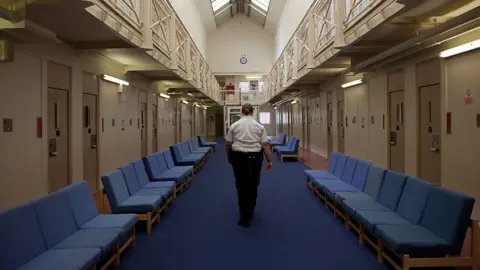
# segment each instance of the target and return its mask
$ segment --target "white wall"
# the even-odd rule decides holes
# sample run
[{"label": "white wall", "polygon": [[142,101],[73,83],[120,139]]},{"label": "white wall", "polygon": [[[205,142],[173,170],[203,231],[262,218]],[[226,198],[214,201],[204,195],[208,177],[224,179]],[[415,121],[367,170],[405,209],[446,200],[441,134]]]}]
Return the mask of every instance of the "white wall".
[{"label": "white wall", "polygon": [[287,0],[287,2],[277,26],[277,28],[275,40],[274,61],[280,56],[284,48],[290,39],[313,2],[313,0]]},{"label": "white wall", "polygon": [[[207,61],[210,67],[215,74],[223,74],[268,73],[272,67],[274,61],[272,51],[275,49],[274,36],[262,28],[262,26],[242,16],[237,16],[224,23],[215,31],[210,31],[207,35],[208,40],[207,45]],[[248,60],[247,64],[240,64],[240,57],[245,54]]]},{"label": "white wall", "polygon": [[204,23],[201,18],[194,0],[170,0],[170,2],[183,24],[186,28],[196,45],[199,50],[205,59],[207,59],[206,40],[206,33]]}]

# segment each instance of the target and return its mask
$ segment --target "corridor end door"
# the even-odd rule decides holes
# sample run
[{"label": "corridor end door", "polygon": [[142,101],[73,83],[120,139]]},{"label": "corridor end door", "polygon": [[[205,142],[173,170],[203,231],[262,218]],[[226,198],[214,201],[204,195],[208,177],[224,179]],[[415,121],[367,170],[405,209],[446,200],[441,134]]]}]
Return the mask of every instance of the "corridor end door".
[{"label": "corridor end door", "polygon": [[152,105],[152,133],[153,131],[152,141],[153,153],[159,152],[158,151],[158,127],[157,129],[158,121],[158,109],[157,105]]},{"label": "corridor end door", "polygon": [[328,135],[327,142],[327,147],[329,155],[332,151],[333,147],[333,134],[332,129],[333,125],[332,120],[333,122],[333,109],[332,107],[333,105],[330,101],[327,105],[327,137]]},{"label": "corridor end door", "polygon": [[404,117],[404,91],[395,91],[389,93],[389,110],[390,118],[389,116],[390,124],[390,156],[389,160],[390,165],[390,169],[394,171],[403,173],[405,168],[405,144]]},{"label": "corridor end door", "polygon": [[48,153],[49,157],[48,166],[48,171],[49,193],[54,192],[68,185],[69,185],[69,112],[68,99],[69,93],[68,91],[59,89],[49,88],[48,93]]},{"label": "corridor end door", "polygon": [[97,121],[98,117],[97,108],[97,95],[83,93],[83,98],[83,175],[84,179],[88,182],[90,189],[93,192],[98,190],[98,171],[97,138]]},{"label": "corridor end door", "polygon": [[345,145],[345,129],[344,124],[345,120],[344,109],[344,101],[338,101],[337,113],[338,125],[337,123],[338,133],[337,131],[338,137],[338,152],[344,153]]},{"label": "corridor end door", "polygon": [[147,104],[143,102],[141,102],[140,105],[140,119],[141,139],[141,153],[142,157],[147,156],[148,151],[147,148],[146,128],[147,119]]},{"label": "corridor end door", "polygon": [[441,94],[439,85],[429,86],[420,88],[420,119],[421,123],[420,130],[420,177],[423,179],[435,184],[440,185],[441,183],[441,163],[440,140],[440,118],[441,114],[440,107],[440,96]]}]

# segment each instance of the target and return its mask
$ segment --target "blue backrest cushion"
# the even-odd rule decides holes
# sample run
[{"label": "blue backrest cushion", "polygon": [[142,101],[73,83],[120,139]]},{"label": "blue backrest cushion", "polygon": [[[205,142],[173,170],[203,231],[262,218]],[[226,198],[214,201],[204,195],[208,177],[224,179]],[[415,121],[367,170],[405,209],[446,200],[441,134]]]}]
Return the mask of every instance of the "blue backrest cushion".
[{"label": "blue backrest cushion", "polygon": [[160,169],[157,159],[154,155],[150,155],[148,156],[141,158],[143,159],[147,174],[151,180],[162,174],[162,172]]},{"label": "blue backrest cushion", "polygon": [[174,167],[175,167],[175,165],[170,151],[166,150],[168,151],[163,152],[164,157],[168,168],[170,169]]},{"label": "blue backrest cushion", "polygon": [[58,192],[63,192],[67,195],[76,223],[77,227],[80,227],[94,218],[98,215],[98,210],[96,206],[95,202],[87,182],[86,181],[82,181],[73,184],[62,189]]},{"label": "blue backrest cushion", "polygon": [[399,214],[407,220],[414,224],[418,224],[420,221],[424,211],[428,193],[429,188],[434,185],[418,178],[408,177],[396,211]]},{"label": "blue backrest cushion", "polygon": [[345,165],[343,174],[341,178],[341,180],[347,183],[351,183],[355,172],[358,161],[357,159],[352,157],[348,157]]},{"label": "blue backrest cushion", "polygon": [[109,201],[110,207],[113,213],[119,213],[119,205],[130,196],[128,190],[123,174],[119,169],[118,169],[106,175],[101,178]]},{"label": "blue backrest cushion", "polygon": [[387,170],[383,168],[378,166],[374,165],[370,166],[365,186],[364,190],[364,194],[365,193],[374,199],[377,199],[378,196],[383,182],[386,171]]},{"label": "blue backrest cushion", "polygon": [[184,142],[182,143],[181,143],[179,147],[180,147],[180,150],[182,154],[182,156],[187,157],[191,154],[191,153],[188,148],[189,148],[187,144]]},{"label": "blue backrest cushion", "polygon": [[281,137],[280,142],[283,144],[287,143],[286,142],[286,137],[287,139],[286,134],[281,134],[281,135],[280,139]]},{"label": "blue backrest cushion", "polygon": [[172,155],[172,160],[173,158],[174,162],[178,162],[183,159],[181,155],[177,146],[178,145],[173,145],[169,147],[170,151]]},{"label": "blue backrest cushion", "polygon": [[162,152],[160,152],[153,155],[155,156],[161,172],[163,173],[164,172],[168,170],[168,167],[166,163],[165,158]]},{"label": "blue backrest cushion", "polygon": [[341,178],[343,174],[345,165],[346,164],[347,156],[340,154],[338,157],[334,172],[333,174],[339,178]]},{"label": "blue backrest cushion", "polygon": [[188,146],[190,150],[190,151],[194,151],[195,149],[191,140],[187,140],[186,143]]},{"label": "blue backrest cushion", "polygon": [[137,160],[132,163],[132,164],[135,170],[136,176],[137,174],[137,179],[139,183],[140,186],[142,187],[148,183],[149,182],[147,173],[146,172],[143,161],[141,160]]},{"label": "blue backrest cushion", "polygon": [[67,237],[73,234],[78,228],[66,193],[62,192],[55,192],[32,203],[36,212],[40,226],[46,245],[47,249],[49,249],[57,244]]},{"label": "blue backrest cushion", "polygon": [[299,151],[298,150],[300,140],[297,138],[295,138],[295,140],[294,145],[289,149],[295,152]]},{"label": "blue backrest cushion", "polygon": [[132,195],[139,191],[141,188],[140,184],[139,184],[135,170],[132,164],[123,165],[120,169],[122,172],[124,176],[126,185],[130,195]]},{"label": "blue backrest cushion", "polygon": [[396,172],[388,170],[386,174],[378,196],[377,201],[391,210],[396,211],[400,197],[401,197],[407,176],[401,173]]},{"label": "blue backrest cushion", "polygon": [[198,140],[194,139],[192,139],[192,141],[196,150],[197,149],[200,147]]},{"label": "blue backrest cushion", "polygon": [[10,209],[5,212],[0,213],[0,232],[1,246],[2,246],[0,254],[0,268],[6,270],[16,270],[29,261],[46,251],[46,245],[42,234],[37,215],[31,203],[28,203],[23,205]]},{"label": "blue backrest cushion", "polygon": [[353,177],[351,184],[360,190],[364,190],[369,170],[371,163],[362,160],[358,160]]},{"label": "blue backrest cushion", "polygon": [[337,152],[332,152],[330,156],[330,158],[328,162],[328,172],[332,173],[332,174],[334,173],[337,161],[340,154]]},{"label": "blue backrest cushion", "polygon": [[449,190],[436,186],[430,186],[427,197],[426,207],[420,224],[431,232],[453,245],[455,249],[454,252],[458,254],[461,251],[466,232],[469,226],[472,212],[475,200],[471,197]]}]

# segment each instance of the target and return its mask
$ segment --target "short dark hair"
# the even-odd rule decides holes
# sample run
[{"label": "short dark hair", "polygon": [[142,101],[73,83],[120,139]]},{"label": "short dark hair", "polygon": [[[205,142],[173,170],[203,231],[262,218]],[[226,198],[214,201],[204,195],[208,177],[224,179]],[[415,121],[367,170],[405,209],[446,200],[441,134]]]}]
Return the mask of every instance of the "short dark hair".
[{"label": "short dark hair", "polygon": [[242,109],[242,114],[244,115],[248,115],[253,114],[253,111],[254,109],[252,105],[248,103],[244,103],[246,104],[243,104]]}]

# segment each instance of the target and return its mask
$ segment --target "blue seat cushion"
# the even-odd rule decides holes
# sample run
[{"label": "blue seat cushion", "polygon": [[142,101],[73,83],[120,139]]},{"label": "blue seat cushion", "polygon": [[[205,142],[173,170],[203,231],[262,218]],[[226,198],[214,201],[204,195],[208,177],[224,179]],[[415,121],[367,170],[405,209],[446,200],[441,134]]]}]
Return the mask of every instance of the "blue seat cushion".
[{"label": "blue seat cushion", "polygon": [[101,229],[82,229],[78,230],[71,235],[64,239],[52,248],[55,249],[60,249],[83,248],[98,248],[102,251],[102,255],[108,253],[114,246],[118,242],[120,234],[118,228],[103,228]]},{"label": "blue seat cushion", "polygon": [[341,204],[344,209],[352,216],[354,216],[355,212],[359,211],[360,210],[367,210],[386,211],[390,211],[390,210],[381,204],[375,201],[368,199],[353,199],[349,200],[343,200]]},{"label": "blue seat cushion", "polygon": [[49,250],[30,261],[18,269],[21,270],[48,270],[52,269],[73,270],[87,270],[94,266],[96,262],[100,259],[101,255],[101,250],[97,248],[77,248],[73,249],[61,249]]},{"label": "blue seat cushion", "polygon": [[308,170],[305,170],[304,173],[309,179],[309,180],[318,179],[334,179],[339,180],[339,178],[331,173],[327,171]]},{"label": "blue seat cushion", "polygon": [[378,225],[375,229],[375,234],[381,238],[384,242],[398,254],[408,254],[414,257],[417,256],[441,256],[450,253],[452,247],[446,241],[432,233],[423,227],[418,225]]},{"label": "blue seat cushion", "polygon": [[323,184],[322,189],[331,197],[333,197],[336,192],[360,192],[357,188],[349,184],[342,181],[338,181],[334,180],[333,181],[327,182]]},{"label": "blue seat cushion", "polygon": [[162,201],[166,199],[172,192],[172,189],[164,188],[148,188],[146,189],[142,189],[138,191],[138,192],[133,195],[137,196],[154,195],[158,195],[162,197]]},{"label": "blue seat cushion", "polygon": [[279,153],[287,155],[292,155],[297,154],[297,151],[290,149],[286,150],[279,150]]},{"label": "blue seat cushion", "polygon": [[177,183],[183,182],[185,179],[187,174],[184,172],[175,172],[169,171],[157,176],[154,176],[154,180],[153,178],[152,181],[173,181]]},{"label": "blue seat cushion", "polygon": [[88,222],[81,226],[81,229],[91,229],[112,228],[118,228],[122,229],[123,233],[127,232],[133,228],[137,222],[137,218],[135,214],[102,214],[104,215],[99,215],[94,218]]},{"label": "blue seat cushion", "polygon": [[157,182],[150,182],[143,186],[142,189],[159,188],[166,188],[171,189],[175,188],[176,184],[176,182],[174,181],[159,181]]},{"label": "blue seat cushion", "polygon": [[338,199],[343,200],[359,200],[357,199],[365,200],[369,200],[373,201],[375,200],[366,194],[361,192],[354,193],[352,192],[336,192],[336,195]]},{"label": "blue seat cushion", "polygon": [[126,213],[139,213],[154,212],[158,207],[162,201],[162,197],[157,195],[153,195],[149,196],[132,196],[123,201],[119,206],[119,211]]},{"label": "blue seat cushion", "polygon": [[355,213],[355,217],[361,222],[368,231],[374,232],[375,226],[382,225],[410,225],[411,223],[406,220],[401,216],[395,212],[387,211],[378,211],[364,210],[360,210]]},{"label": "blue seat cushion", "polygon": [[325,184],[335,182],[340,182],[340,180],[328,179],[314,179],[312,182],[313,185],[318,188],[322,188]]}]

